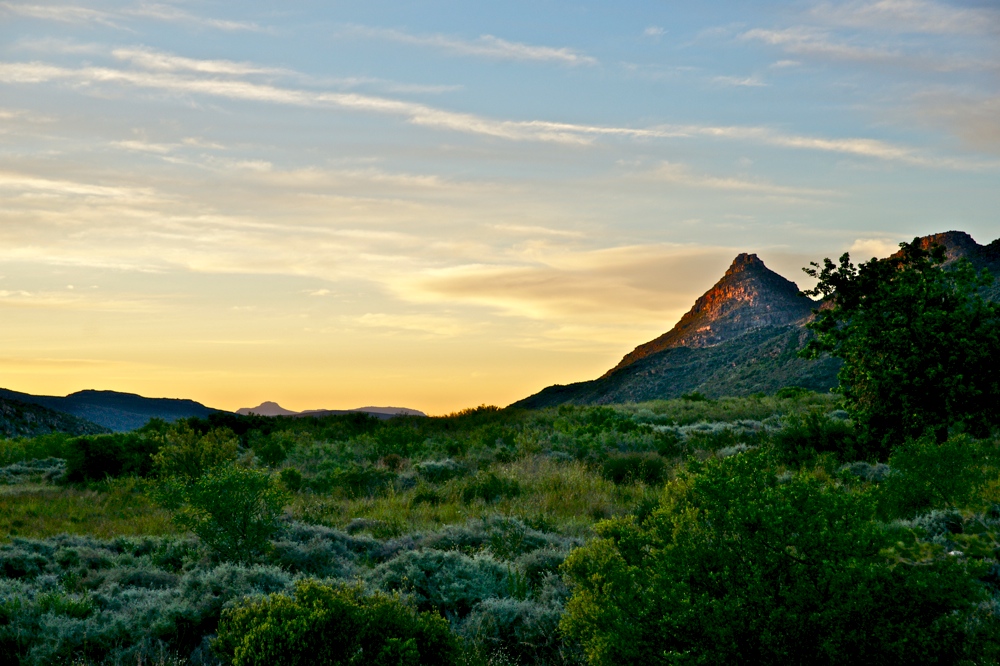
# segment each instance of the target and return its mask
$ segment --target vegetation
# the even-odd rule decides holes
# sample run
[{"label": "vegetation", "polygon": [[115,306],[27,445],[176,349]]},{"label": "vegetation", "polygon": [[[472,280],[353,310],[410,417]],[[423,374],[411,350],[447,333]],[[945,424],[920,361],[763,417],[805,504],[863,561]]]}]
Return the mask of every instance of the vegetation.
[{"label": "vegetation", "polygon": [[1000,354],[1000,304],[986,301],[978,291],[994,281],[985,271],[978,275],[966,259],[944,270],[945,248],[939,244],[928,250],[921,247],[920,238],[902,245],[899,253],[885,260],[874,259],[855,268],[846,252],[837,264],[826,258],[822,267],[815,263],[806,272],[820,282],[809,294],[826,298],[832,307],[819,310],[817,320],[807,326],[818,334],[805,349],[811,357],[827,352],[844,360],[838,389],[864,443],[883,458],[897,443],[929,433],[941,443],[948,438],[949,428],[960,427],[980,438],[988,436],[992,428],[1000,424],[1000,386],[994,368]]},{"label": "vegetation", "polygon": [[402,417],[384,421],[357,414],[309,419],[220,416],[174,423],[155,422],[131,434],[76,437],[56,435],[0,441],[0,524],[8,538],[0,546],[0,662],[100,664],[336,663],[571,664],[619,662],[850,662],[981,663],[995,654],[1000,603],[1000,444],[992,437],[955,436],[940,445],[933,437],[900,442],[882,462],[866,455],[860,433],[836,396],[789,388],[778,395],[715,399],[703,396],[611,407],[564,407],[532,411],[483,407],[437,418]]}]

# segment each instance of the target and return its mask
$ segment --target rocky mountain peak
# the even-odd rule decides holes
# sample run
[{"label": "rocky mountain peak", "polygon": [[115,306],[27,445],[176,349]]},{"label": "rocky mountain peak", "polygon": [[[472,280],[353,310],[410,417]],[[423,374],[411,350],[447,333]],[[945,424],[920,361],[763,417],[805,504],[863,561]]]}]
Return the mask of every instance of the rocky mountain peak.
[{"label": "rocky mountain peak", "polygon": [[816,303],[801,295],[795,284],[767,268],[756,254],[742,253],[736,257],[721,279],[695,302],[693,306],[670,331],[652,341],[641,345],[624,357],[607,375],[640,359],[668,348],[679,347],[708,347],[730,340],[750,331],[769,326],[784,326],[801,320],[809,316]]}]

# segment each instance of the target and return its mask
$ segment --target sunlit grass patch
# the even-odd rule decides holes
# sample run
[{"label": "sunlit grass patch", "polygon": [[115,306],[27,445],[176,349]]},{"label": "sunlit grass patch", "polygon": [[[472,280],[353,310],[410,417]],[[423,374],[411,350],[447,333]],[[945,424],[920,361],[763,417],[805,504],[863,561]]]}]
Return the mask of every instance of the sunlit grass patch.
[{"label": "sunlit grass patch", "polygon": [[0,539],[7,541],[13,536],[43,538],[63,533],[91,535],[100,538],[111,538],[117,536],[160,535],[177,533],[167,512],[153,503],[146,494],[144,485],[130,478],[100,485],[93,489],[81,489],[40,484],[26,484],[0,487]]}]

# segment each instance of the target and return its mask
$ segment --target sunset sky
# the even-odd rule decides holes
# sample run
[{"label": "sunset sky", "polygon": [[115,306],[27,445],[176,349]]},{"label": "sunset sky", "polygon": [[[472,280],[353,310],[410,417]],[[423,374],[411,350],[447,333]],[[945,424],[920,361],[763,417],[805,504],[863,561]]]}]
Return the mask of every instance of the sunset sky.
[{"label": "sunset sky", "polygon": [[467,2],[190,2],[0,2],[0,387],[58,396],[87,387],[192,399],[227,410],[274,400],[291,409],[403,405],[437,414],[485,403],[505,405],[551,384],[595,378],[639,344],[669,329],[741,251],[756,252],[768,266],[803,285],[802,265],[849,250],[860,260],[889,253],[901,239],[958,228],[985,244],[1000,236],[1000,12],[996,0],[816,2],[543,1]]}]

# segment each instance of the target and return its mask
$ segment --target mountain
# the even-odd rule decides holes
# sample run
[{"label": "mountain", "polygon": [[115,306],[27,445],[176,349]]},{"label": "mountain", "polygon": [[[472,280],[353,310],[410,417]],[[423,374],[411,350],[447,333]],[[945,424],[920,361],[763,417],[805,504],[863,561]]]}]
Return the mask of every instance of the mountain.
[{"label": "mountain", "polygon": [[257,407],[249,408],[241,408],[235,413],[243,415],[255,414],[262,416],[283,416],[306,417],[317,417],[355,413],[367,413],[382,419],[386,419],[398,416],[427,416],[422,411],[398,407],[379,407],[371,406],[345,410],[334,410],[322,409],[297,412],[286,409],[274,402],[266,401]]},{"label": "mountain", "polygon": [[276,403],[271,401],[266,401],[257,407],[247,408],[241,408],[235,411],[238,414],[243,415],[276,416],[288,416],[297,415],[298,412],[285,409]]},{"label": "mountain", "polygon": [[[804,327],[818,303],[800,295],[797,285],[768,269],[755,254],[739,254],[721,279],[693,304],[693,306],[670,331],[632,350],[622,361],[598,379],[566,385],[555,385],[514,403],[511,407],[537,408],[568,404],[607,404],[675,398],[696,391],[711,396],[771,393],[785,386],[800,386],[822,392],[836,386],[840,360],[832,358],[805,360],[796,355],[811,335]],[[1000,238],[983,247],[964,231],[950,231],[921,238],[923,246],[939,243],[946,247],[946,266],[964,256],[978,269],[986,269],[1000,277]],[[1000,278],[984,290],[986,297],[1000,301]]]},{"label": "mountain", "polygon": [[735,338],[749,331],[763,328],[784,326],[804,321],[817,304],[801,294],[797,285],[767,268],[757,255],[744,253],[737,256],[730,267],[719,281],[696,301],[694,305],[671,330],[659,337],[638,347],[624,357],[618,365],[607,372],[605,377],[640,360],[667,349],[679,347],[700,348],[713,346]]},{"label": "mountain", "polygon": [[213,409],[192,400],[160,398],[147,398],[134,394],[111,391],[85,390],[64,397],[50,396],[37,396],[0,388],[0,399],[15,400],[44,407],[89,421],[112,431],[122,432],[140,428],[154,417],[168,421],[192,417],[205,417],[218,410]]},{"label": "mountain", "polygon": [[49,409],[40,405],[7,398],[0,398],[0,436],[5,438],[30,437],[58,432],[74,435],[97,434],[109,432],[109,430],[99,425],[71,415]]}]

